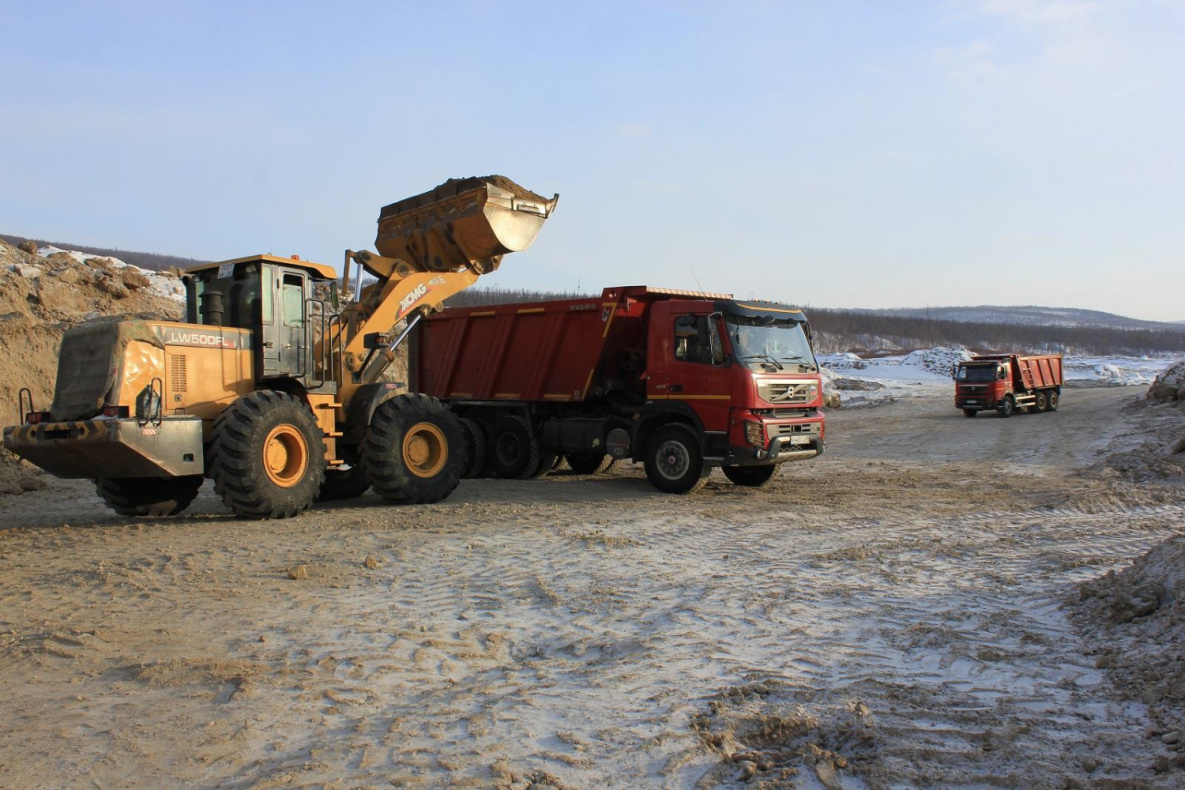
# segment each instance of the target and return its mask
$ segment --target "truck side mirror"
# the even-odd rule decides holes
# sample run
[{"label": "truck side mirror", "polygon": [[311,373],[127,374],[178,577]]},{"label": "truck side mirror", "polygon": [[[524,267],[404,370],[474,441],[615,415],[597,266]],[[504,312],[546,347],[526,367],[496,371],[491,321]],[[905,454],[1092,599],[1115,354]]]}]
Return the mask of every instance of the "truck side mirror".
[{"label": "truck side mirror", "polygon": [[723,366],[727,364],[727,360],[724,353],[722,340],[720,335],[719,322],[722,317],[722,313],[713,313],[708,318],[709,343],[711,354],[711,361],[714,366]]}]

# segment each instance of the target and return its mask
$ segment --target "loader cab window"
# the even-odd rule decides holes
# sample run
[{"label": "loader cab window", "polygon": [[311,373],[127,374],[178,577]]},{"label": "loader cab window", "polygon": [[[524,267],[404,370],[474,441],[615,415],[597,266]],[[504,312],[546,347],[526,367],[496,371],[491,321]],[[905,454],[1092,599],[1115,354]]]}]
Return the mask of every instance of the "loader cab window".
[{"label": "loader cab window", "polygon": [[686,315],[675,318],[674,357],[679,361],[721,365],[724,361],[723,350],[715,320],[712,316],[700,315]]},{"label": "loader cab window", "polygon": [[[241,328],[249,328],[260,322],[263,300],[260,265],[253,264],[229,264],[197,273],[190,282],[190,294],[188,320],[195,323]],[[221,296],[220,305],[221,311],[201,309],[203,305],[211,306],[215,303],[207,294],[217,294]]]},{"label": "loader cab window", "polygon": [[285,326],[294,327],[304,326],[304,278],[296,274],[284,274],[282,285],[282,298],[283,320]]}]

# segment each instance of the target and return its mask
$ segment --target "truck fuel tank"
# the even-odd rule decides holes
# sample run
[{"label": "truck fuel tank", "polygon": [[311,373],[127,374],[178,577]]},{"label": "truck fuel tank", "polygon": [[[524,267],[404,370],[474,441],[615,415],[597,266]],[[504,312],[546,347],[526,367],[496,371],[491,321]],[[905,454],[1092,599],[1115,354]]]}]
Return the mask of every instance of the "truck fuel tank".
[{"label": "truck fuel tank", "polygon": [[380,255],[404,261],[421,271],[430,272],[454,271],[474,264],[483,274],[496,268],[502,255],[529,248],[558,201],[558,193],[549,200],[522,187],[504,176],[493,175],[449,180],[430,191],[385,206],[380,214],[376,247]]}]

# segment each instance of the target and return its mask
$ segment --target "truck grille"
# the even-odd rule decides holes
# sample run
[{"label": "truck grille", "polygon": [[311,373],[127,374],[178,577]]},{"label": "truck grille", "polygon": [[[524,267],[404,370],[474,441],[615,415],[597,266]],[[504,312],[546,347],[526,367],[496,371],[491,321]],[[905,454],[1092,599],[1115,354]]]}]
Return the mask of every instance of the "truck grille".
[{"label": "truck grille", "polygon": [[819,431],[819,423],[806,423],[804,424],[790,424],[769,426],[769,434],[771,438],[806,434],[817,435]]},{"label": "truck grille", "polygon": [[811,401],[810,389],[812,382],[786,381],[758,382],[758,394],[761,399],[769,403],[786,404],[805,404]]}]

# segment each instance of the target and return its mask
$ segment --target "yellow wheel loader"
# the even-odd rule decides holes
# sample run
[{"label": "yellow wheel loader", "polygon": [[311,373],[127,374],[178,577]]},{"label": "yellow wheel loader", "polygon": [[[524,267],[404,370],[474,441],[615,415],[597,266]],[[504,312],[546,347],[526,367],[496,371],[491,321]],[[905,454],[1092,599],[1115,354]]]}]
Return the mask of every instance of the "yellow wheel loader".
[{"label": "yellow wheel loader", "polygon": [[432,191],[383,207],[378,222],[377,253],[347,251],[341,280],[331,266],[269,255],[257,255],[196,267],[185,272],[186,322],[130,320],[87,324],[67,330],[62,341],[54,399],[48,411],[39,411],[23,389],[19,405],[24,424],[4,428],[4,446],[58,477],[95,479],[99,494],[114,511],[127,516],[170,516],[187,508],[208,476],[226,505],[243,518],[283,518],[298,515],[318,499],[356,498],[371,487],[390,503],[430,503],[446,498],[457,486],[465,466],[465,439],[461,424],[440,401],[384,380],[383,374],[418,320],[498,266],[504,254],[529,248],[559,199],[541,197],[500,176],[449,180]]}]

